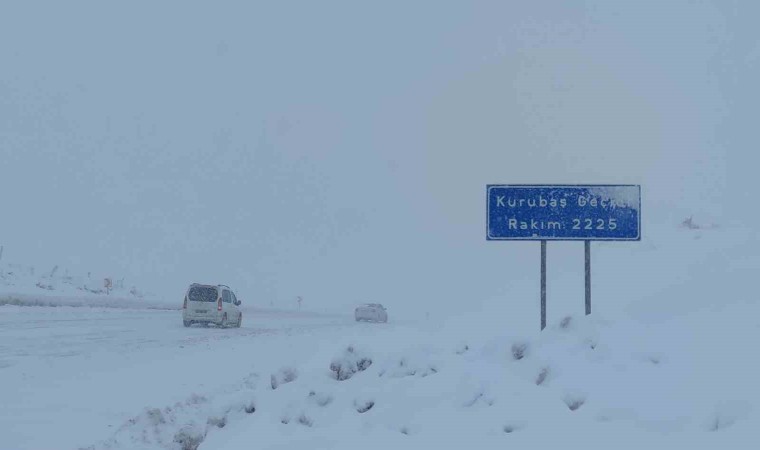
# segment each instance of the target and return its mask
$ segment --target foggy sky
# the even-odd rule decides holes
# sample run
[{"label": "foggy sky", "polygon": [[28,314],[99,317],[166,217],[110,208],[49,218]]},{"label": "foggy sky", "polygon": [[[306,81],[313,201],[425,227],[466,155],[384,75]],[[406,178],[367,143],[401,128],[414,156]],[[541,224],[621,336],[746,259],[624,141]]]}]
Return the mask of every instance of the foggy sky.
[{"label": "foggy sky", "polygon": [[229,283],[249,303],[287,305],[299,294],[311,308],[339,307],[369,300],[422,309],[497,295],[505,288],[499,263],[511,266],[517,279],[535,274],[520,262],[537,252],[533,245],[485,243],[485,185],[489,183],[642,183],[645,233],[647,224],[674,224],[692,213],[720,221],[757,218],[749,208],[758,148],[756,125],[760,72],[760,7],[752,1],[324,2],[47,2],[2,1],[0,5],[0,240],[9,261],[113,275],[174,300],[190,282]]}]

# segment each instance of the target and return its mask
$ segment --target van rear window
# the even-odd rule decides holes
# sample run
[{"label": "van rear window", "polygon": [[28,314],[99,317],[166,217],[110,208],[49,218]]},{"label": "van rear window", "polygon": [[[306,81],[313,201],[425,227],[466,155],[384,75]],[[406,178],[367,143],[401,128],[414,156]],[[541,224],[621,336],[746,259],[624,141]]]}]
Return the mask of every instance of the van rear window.
[{"label": "van rear window", "polygon": [[195,302],[214,302],[218,299],[217,290],[215,287],[201,286],[196,286],[191,288],[188,294],[188,300]]}]

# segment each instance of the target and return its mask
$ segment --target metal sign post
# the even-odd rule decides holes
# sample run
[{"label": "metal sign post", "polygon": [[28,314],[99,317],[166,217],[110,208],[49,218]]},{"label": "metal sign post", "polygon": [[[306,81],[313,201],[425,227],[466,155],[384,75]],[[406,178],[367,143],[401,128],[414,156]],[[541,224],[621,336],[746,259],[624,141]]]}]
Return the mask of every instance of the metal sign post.
[{"label": "metal sign post", "polygon": [[585,249],[585,314],[590,316],[591,312],[591,267],[590,244],[590,240],[586,240],[584,243]]},{"label": "metal sign post", "polygon": [[621,241],[637,241],[641,239],[641,189],[639,185],[487,185],[487,240],[536,240],[541,242],[541,330],[546,327],[546,245],[548,240],[583,240],[585,249],[585,315],[591,314],[591,259],[590,244],[592,240]]},{"label": "metal sign post", "polygon": [[541,285],[540,289],[541,295],[541,331],[546,327],[546,244],[546,240],[541,240]]}]

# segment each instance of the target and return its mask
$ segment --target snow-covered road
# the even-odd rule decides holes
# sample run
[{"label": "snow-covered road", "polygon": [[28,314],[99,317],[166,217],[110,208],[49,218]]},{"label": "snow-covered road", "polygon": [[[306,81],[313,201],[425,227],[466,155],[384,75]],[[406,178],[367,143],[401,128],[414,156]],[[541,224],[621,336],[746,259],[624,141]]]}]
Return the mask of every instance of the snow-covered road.
[{"label": "snow-covered road", "polygon": [[239,383],[258,368],[283,365],[315,350],[321,339],[314,339],[315,335],[334,334],[343,329],[367,329],[367,324],[357,324],[349,317],[307,314],[247,311],[241,329],[183,328],[179,311],[135,310],[59,307],[20,307],[0,305],[0,422],[0,450],[26,450],[67,449],[90,445],[113,434],[114,430],[148,406],[168,405],[195,392],[207,393]]},{"label": "snow-covered road", "polygon": [[249,322],[247,313],[241,329],[226,329],[194,327],[186,329],[182,326],[179,311],[135,310],[124,310],[112,308],[81,308],[17,307],[5,306],[0,317],[0,366],[10,366],[29,358],[48,358],[82,356],[89,357],[104,351],[111,353],[142,351],[157,347],[188,348],[217,341],[233,340],[260,335],[283,333],[296,333],[320,328],[354,324],[348,317],[324,316],[308,314],[265,312],[256,312]]}]

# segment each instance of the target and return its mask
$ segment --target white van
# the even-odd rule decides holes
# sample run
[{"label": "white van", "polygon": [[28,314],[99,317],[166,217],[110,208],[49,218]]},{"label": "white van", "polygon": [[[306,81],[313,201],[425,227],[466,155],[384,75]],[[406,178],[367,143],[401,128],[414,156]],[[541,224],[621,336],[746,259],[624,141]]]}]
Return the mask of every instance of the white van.
[{"label": "white van", "polygon": [[239,307],[241,303],[230,288],[224,285],[207,285],[192,283],[188,289],[185,296],[183,306],[183,323],[186,328],[195,323],[208,324],[212,323],[224,328],[232,326],[240,328],[242,320],[242,313]]}]

